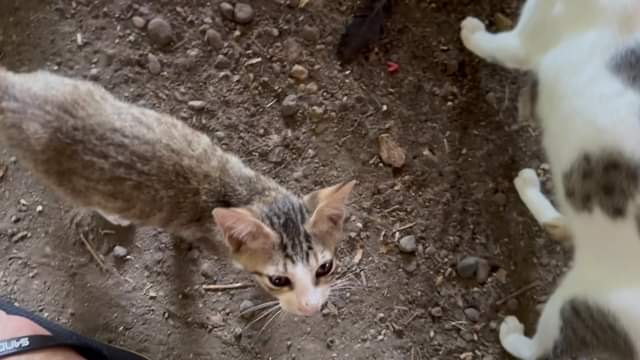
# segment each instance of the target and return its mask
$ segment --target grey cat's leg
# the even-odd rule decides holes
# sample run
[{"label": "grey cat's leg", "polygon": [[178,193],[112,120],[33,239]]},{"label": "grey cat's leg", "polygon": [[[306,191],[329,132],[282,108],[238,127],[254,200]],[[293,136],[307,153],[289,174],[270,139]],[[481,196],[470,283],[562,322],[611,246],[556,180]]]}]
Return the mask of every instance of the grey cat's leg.
[{"label": "grey cat's leg", "polygon": [[112,224],[118,226],[126,227],[132,224],[131,223],[131,222],[117,215],[112,215],[98,209],[95,209],[95,211]]},{"label": "grey cat's leg", "polygon": [[570,232],[565,222],[564,216],[558,212],[541,190],[541,185],[538,177],[536,173],[533,169],[522,169],[513,182],[521,199],[538,223],[556,240],[565,240],[570,239]]}]

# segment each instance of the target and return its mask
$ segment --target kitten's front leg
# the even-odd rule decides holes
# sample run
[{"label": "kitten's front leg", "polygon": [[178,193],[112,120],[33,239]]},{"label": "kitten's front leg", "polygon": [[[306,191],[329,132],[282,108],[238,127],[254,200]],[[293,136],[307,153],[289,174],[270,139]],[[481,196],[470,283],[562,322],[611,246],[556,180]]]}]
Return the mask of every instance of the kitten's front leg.
[{"label": "kitten's front leg", "polygon": [[536,173],[533,169],[523,169],[514,180],[514,184],[521,199],[538,223],[556,240],[568,240],[571,236],[565,221],[564,216],[557,211],[546,196],[542,193],[540,181]]},{"label": "kitten's front leg", "polygon": [[528,65],[526,62],[525,53],[521,45],[520,39],[515,31],[506,32],[495,34],[487,32],[485,26],[479,19],[472,17],[467,17],[461,24],[461,39],[465,47],[473,53],[489,62],[500,64],[508,68],[517,69],[528,70]]}]

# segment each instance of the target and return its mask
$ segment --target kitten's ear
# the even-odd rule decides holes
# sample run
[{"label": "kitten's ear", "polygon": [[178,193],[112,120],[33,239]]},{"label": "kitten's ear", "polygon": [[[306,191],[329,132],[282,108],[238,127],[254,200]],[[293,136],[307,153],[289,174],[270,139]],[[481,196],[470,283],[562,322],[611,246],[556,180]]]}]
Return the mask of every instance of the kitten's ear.
[{"label": "kitten's ear", "polygon": [[275,234],[249,211],[241,208],[215,208],[213,212],[214,221],[223,233],[226,245],[230,248],[231,252],[235,254],[245,250],[265,250],[271,248],[275,239]]},{"label": "kitten's ear", "polygon": [[346,214],[346,204],[349,196],[356,182],[355,180],[349,182],[343,183],[316,191],[304,197],[305,204],[313,213],[309,222],[309,231],[318,236],[334,244],[341,232]]}]

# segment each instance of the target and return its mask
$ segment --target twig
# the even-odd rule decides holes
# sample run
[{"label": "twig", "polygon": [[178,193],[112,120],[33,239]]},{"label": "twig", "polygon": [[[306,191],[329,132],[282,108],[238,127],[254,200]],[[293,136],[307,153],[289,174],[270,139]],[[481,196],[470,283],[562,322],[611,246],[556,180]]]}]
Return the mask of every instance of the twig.
[{"label": "twig", "polygon": [[393,211],[401,207],[399,205],[395,205],[383,211],[386,213],[392,212]]},{"label": "twig", "polygon": [[501,299],[496,302],[497,305],[501,305],[507,301],[520,295],[540,285],[538,281],[535,281],[530,284],[523,287],[516,291]]},{"label": "twig", "polygon": [[418,223],[414,222],[409,224],[408,224],[394,230],[395,233],[397,233],[401,231],[406,230],[416,225]]},{"label": "twig", "polygon": [[253,287],[253,284],[247,283],[235,283],[233,284],[218,284],[202,285],[202,289],[208,291],[221,291],[230,290],[243,289]]},{"label": "twig", "polygon": [[98,264],[101,269],[106,272],[108,270],[107,269],[102,259],[101,259],[93,248],[93,247],[89,242],[81,231],[78,231],[79,235],[83,243],[94,259]]}]

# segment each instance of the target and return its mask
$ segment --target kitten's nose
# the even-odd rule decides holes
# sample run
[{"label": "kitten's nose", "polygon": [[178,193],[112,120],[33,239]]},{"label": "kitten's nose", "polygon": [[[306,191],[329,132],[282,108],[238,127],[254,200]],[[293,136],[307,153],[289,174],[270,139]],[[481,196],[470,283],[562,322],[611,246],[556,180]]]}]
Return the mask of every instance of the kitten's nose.
[{"label": "kitten's nose", "polygon": [[309,316],[313,315],[319,311],[320,311],[322,305],[305,302],[299,308],[301,314],[305,316]]}]

